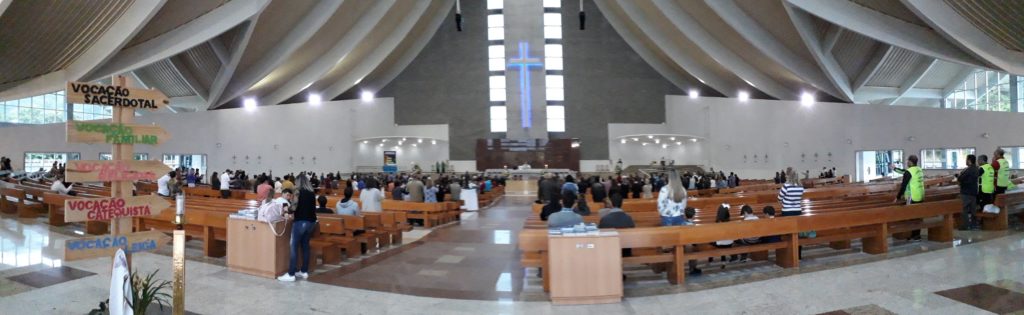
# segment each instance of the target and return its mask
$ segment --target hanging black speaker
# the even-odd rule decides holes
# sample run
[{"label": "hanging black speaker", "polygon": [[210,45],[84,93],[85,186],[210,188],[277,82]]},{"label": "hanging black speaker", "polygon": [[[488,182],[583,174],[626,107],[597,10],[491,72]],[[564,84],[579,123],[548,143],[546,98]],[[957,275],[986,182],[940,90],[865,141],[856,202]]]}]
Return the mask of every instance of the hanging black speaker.
[{"label": "hanging black speaker", "polygon": [[455,16],[455,20],[457,31],[460,32],[463,30],[462,27],[462,21],[463,21],[461,13],[457,13]]}]

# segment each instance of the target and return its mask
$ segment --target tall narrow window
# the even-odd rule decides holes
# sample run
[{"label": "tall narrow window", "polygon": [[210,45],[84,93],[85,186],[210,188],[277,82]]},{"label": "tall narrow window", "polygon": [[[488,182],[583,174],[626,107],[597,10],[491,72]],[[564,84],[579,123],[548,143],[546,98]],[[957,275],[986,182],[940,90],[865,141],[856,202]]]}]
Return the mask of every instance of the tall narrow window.
[{"label": "tall narrow window", "polygon": [[487,0],[487,14],[488,46],[489,96],[490,132],[507,132],[507,116],[505,102],[507,98],[507,92],[505,76],[505,47],[504,43],[505,33],[503,9],[503,0]]},{"label": "tall narrow window", "polygon": [[543,32],[545,40],[544,50],[545,64],[545,95],[547,103],[547,132],[566,132],[565,115],[565,95],[564,90],[565,86],[563,74],[564,67],[563,60],[561,0],[544,0],[543,4],[544,8],[542,20],[543,24]]}]

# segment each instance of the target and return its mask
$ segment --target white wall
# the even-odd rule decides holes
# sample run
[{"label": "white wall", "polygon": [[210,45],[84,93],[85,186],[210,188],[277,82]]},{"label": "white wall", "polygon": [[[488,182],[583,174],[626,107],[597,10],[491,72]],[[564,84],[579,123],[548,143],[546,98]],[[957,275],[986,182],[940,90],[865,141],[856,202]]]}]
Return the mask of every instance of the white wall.
[{"label": "white wall", "polygon": [[[638,133],[665,133],[694,135],[708,139],[684,148],[641,147],[633,144],[610,143],[610,156],[614,159],[622,158],[625,164],[638,160],[647,163],[668,154],[679,164],[700,164],[737,173],[743,178],[771,178],[775,172],[791,165],[800,171],[811,170],[813,177],[824,167],[836,167],[839,174],[853,174],[856,162],[855,152],[860,150],[903,149],[905,156],[919,154],[922,149],[937,148],[975,147],[977,154],[990,154],[998,146],[1024,146],[1024,114],[1012,113],[855,104],[819,103],[807,108],[794,101],[750,100],[744,104],[733,98],[706,98],[690,99],[685,96],[668,95],[666,99],[666,123],[643,125],[609,124],[609,138]],[[953,171],[929,171],[929,173],[949,173]],[[988,132],[989,138],[981,137]]]},{"label": "white wall", "polygon": [[[159,146],[136,145],[134,151],[149,153],[151,159],[158,159],[164,154],[207,154],[207,170],[242,169],[254,173],[272,170],[281,173],[309,170],[350,172],[361,162],[382,164],[381,152],[360,150],[355,139],[368,137],[391,136],[421,136],[441,139],[436,148],[409,150],[411,143],[405,143],[405,150],[399,150],[398,161],[422,160],[431,161],[448,159],[448,125],[397,126],[394,122],[394,104],[392,98],[379,98],[369,102],[350,100],[325,102],[317,107],[301,104],[261,107],[252,113],[241,108],[178,114],[147,114],[136,119],[136,123],[157,123],[171,134],[171,139]],[[12,158],[12,165],[19,170],[23,165],[24,152],[80,152],[83,159],[98,159],[99,152],[111,152],[110,145],[67,144],[65,124],[7,127],[0,129],[0,154]]]}]

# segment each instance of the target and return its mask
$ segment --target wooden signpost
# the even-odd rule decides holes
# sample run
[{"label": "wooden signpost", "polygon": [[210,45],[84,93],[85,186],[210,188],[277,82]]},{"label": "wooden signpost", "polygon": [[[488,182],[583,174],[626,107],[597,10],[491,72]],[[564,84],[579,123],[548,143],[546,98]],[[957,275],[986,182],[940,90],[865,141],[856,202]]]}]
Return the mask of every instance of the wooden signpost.
[{"label": "wooden signpost", "polygon": [[[153,181],[157,179],[172,170],[160,161],[151,160],[135,161],[130,153],[128,156],[129,160],[121,160],[115,155],[113,160],[108,161],[92,160],[67,161],[66,170],[66,179],[71,182],[125,182],[130,185],[130,181],[141,180],[148,180]],[[128,192],[129,197],[132,189],[129,185]],[[124,144],[114,146],[123,146]]]},{"label": "wooden signpost", "polygon": [[146,216],[155,215],[170,207],[172,205],[162,197],[153,195],[137,196],[138,197],[110,198],[70,199],[65,200],[64,206],[65,212],[65,222],[75,222],[109,220],[125,217]]},{"label": "wooden signpost", "polygon": [[95,122],[67,121],[67,142],[72,143],[86,143],[93,144],[97,143],[118,144],[137,144],[158,145],[169,139],[170,135],[161,127],[154,125],[124,124],[118,124]]},{"label": "wooden signpost", "polygon": [[64,259],[68,261],[100,257],[108,257],[115,253],[117,249],[123,248],[127,254],[135,252],[150,251],[158,249],[161,246],[166,244],[171,238],[160,231],[146,231],[142,232],[132,233],[121,235],[107,235],[66,240]]},{"label": "wooden signpost", "polygon": [[[98,238],[87,238],[66,241],[65,260],[71,260],[112,255],[119,248],[124,248],[127,253],[129,266],[132,252],[155,250],[168,239],[161,231],[151,231],[132,233],[132,216],[140,216],[158,213],[170,205],[167,201],[155,196],[133,197],[133,180],[154,180],[171,170],[160,161],[134,161],[133,144],[159,145],[170,136],[158,126],[132,125],[136,109],[157,110],[169,106],[169,99],[162,92],[152,89],[138,89],[130,87],[124,76],[115,76],[110,86],[101,84],[77,82],[68,82],[66,91],[67,103],[104,105],[113,107],[112,123],[68,122],[67,135],[68,142],[113,144],[112,161],[68,161],[65,176],[68,181],[75,182],[111,181],[111,198],[81,199],[65,201],[65,220],[71,222],[78,220],[111,220],[111,235]],[[178,213],[178,226],[174,232],[175,243],[173,257],[175,278],[173,314],[184,314],[184,232],[180,220],[182,213]]]}]

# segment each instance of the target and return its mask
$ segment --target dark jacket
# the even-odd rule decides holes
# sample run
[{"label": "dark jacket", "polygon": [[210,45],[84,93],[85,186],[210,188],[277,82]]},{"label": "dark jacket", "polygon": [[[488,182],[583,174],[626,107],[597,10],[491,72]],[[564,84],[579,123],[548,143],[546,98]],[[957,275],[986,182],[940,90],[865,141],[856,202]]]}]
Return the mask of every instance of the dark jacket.
[{"label": "dark jacket", "polygon": [[306,221],[315,222],[317,221],[316,210],[317,209],[316,202],[316,195],[313,191],[303,190],[300,189],[298,195],[298,200],[296,203],[296,207],[294,215],[294,221]]},{"label": "dark jacket", "polygon": [[[545,203],[553,198],[559,197],[561,190],[558,184],[554,180],[550,179],[544,179],[540,184],[540,191],[541,195],[539,196],[541,200]],[[560,211],[560,207],[559,209],[555,211]]]},{"label": "dark jacket", "polygon": [[607,193],[603,184],[599,182],[597,182],[592,185],[591,193],[593,197],[593,201],[598,203],[603,202],[606,197],[606,193]]},{"label": "dark jacket", "polygon": [[979,168],[975,165],[971,165],[966,168],[957,176],[957,180],[959,184],[960,188],[960,194],[964,195],[973,196],[977,196],[978,192],[979,184]]},{"label": "dark jacket", "polygon": [[543,207],[539,217],[544,221],[547,221],[549,216],[554,213],[561,211],[562,208],[558,202],[547,202]]}]

